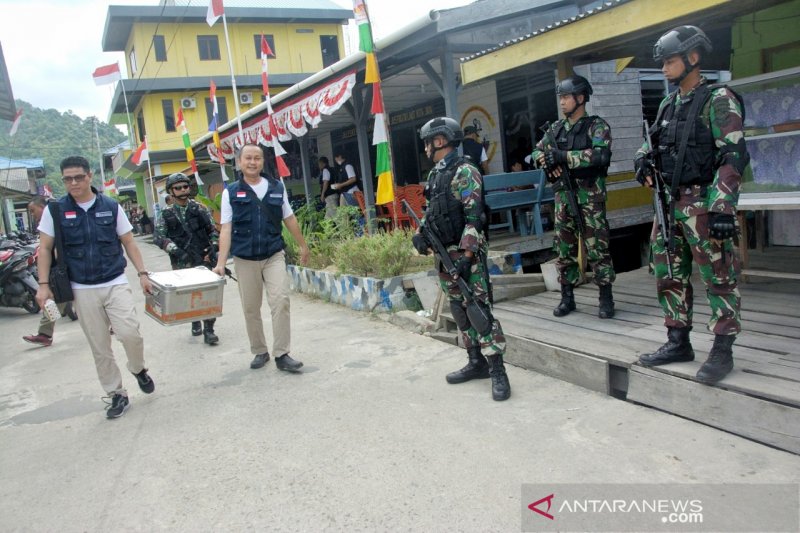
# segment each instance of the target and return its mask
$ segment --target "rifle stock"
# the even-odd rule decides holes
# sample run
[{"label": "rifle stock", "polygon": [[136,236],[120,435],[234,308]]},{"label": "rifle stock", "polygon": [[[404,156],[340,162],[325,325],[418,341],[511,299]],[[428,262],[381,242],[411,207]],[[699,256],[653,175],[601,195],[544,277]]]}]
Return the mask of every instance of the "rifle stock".
[{"label": "rifle stock", "polygon": [[449,275],[456,281],[464,297],[467,304],[466,311],[467,316],[473,328],[482,336],[488,335],[492,328],[492,319],[474,298],[474,294],[470,289],[465,280],[460,276],[446,248],[436,234],[425,225],[423,225],[418,217],[406,200],[402,199],[401,201],[412,218],[429,244]]}]

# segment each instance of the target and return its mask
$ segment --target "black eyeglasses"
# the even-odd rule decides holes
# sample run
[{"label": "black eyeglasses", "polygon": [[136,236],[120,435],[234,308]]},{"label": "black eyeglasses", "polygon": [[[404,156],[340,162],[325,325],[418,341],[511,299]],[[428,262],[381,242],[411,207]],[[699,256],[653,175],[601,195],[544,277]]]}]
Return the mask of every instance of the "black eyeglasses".
[{"label": "black eyeglasses", "polygon": [[172,190],[179,190],[177,191],[185,190],[190,188],[190,186],[186,185],[174,185],[172,188]]},{"label": "black eyeglasses", "polygon": [[62,183],[67,184],[71,182],[76,183],[83,181],[86,177],[85,173],[80,175],[70,176],[62,176]]}]

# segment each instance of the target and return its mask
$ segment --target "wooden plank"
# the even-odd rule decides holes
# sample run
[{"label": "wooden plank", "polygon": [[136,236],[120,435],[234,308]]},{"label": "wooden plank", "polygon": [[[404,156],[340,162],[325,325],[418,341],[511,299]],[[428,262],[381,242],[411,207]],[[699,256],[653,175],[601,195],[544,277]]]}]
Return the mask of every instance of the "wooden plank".
[{"label": "wooden plank", "polygon": [[594,391],[609,394],[609,371],[608,364],[603,360],[568,350],[558,346],[536,341],[513,335],[506,335],[507,345],[507,352],[505,358],[510,364],[531,370],[575,384]]},{"label": "wooden plank", "polygon": [[523,297],[532,295],[546,291],[543,281],[538,283],[503,285],[495,286],[493,290],[493,298],[495,303],[517,299]]},{"label": "wooden plank", "polygon": [[785,279],[800,280],[800,274],[796,274],[788,272],[782,272],[765,270],[745,269],[742,270],[742,274],[748,276],[755,276],[777,278],[781,279]]},{"label": "wooden plank", "polygon": [[732,392],[716,387],[709,386],[645,368],[632,367],[629,372],[627,400],[650,406],[716,427],[800,455],[800,409]]}]

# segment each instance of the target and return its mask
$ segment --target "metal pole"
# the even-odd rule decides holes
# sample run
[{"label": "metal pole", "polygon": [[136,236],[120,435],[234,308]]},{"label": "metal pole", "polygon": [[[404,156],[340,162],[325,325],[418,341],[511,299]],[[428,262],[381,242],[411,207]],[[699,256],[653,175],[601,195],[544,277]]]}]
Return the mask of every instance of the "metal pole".
[{"label": "metal pole", "polygon": [[226,16],[223,12],[222,16],[224,33],[226,42],[229,65],[231,76],[231,80],[235,106],[239,134],[238,136],[240,147],[242,146],[244,141],[242,132],[243,132],[238,94],[235,77],[232,59],[231,49],[228,32]]},{"label": "metal pole", "polygon": [[100,147],[98,128],[97,122],[98,122],[97,118],[93,117],[94,130],[95,136],[96,144],[98,151],[100,166],[102,189],[105,190],[105,182],[104,167],[103,156]]},{"label": "metal pole", "polygon": [[126,114],[126,119],[128,127],[128,138],[132,149],[138,148],[138,143],[133,143],[134,140],[132,124],[129,109],[126,91],[125,92],[124,80],[120,79],[119,82],[121,85],[125,104]]}]

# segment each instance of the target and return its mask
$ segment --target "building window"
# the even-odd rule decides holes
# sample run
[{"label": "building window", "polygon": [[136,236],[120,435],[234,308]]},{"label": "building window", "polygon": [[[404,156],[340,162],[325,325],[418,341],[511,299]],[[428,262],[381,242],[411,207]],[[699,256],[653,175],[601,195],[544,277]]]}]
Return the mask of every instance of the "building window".
[{"label": "building window", "polygon": [[138,134],[138,138],[139,142],[143,142],[145,138],[146,134],[146,130],[143,116],[143,112],[141,109],[137,114],[136,119]]},{"label": "building window", "polygon": [[322,35],[320,37],[321,53],[322,51],[323,68],[327,67],[339,61],[340,57],[338,43],[338,37],[334,35],[330,36]]},{"label": "building window", "polygon": [[175,116],[173,102],[170,98],[166,100],[162,100],[162,107],[164,119],[165,127],[166,132],[172,132],[176,131]]},{"label": "building window", "polygon": [[[276,58],[276,50],[273,35],[264,35],[265,38],[273,54],[268,55],[269,58]],[[257,59],[261,59],[261,34],[254,35],[255,50]]]},{"label": "building window", "polygon": [[220,51],[218,39],[217,35],[198,35],[197,38],[199,54],[200,60],[220,60]]},{"label": "building window", "polygon": [[133,76],[137,74],[137,69],[135,48],[132,48],[129,55],[129,60],[130,66],[131,76]]},{"label": "building window", "polygon": [[155,52],[155,57],[157,62],[163,62],[167,61],[167,56],[166,52],[165,39],[163,35],[153,35],[153,45]]},{"label": "building window", "polygon": [[[217,96],[218,114],[218,119],[217,126],[218,128],[229,121],[225,97]],[[208,124],[210,125],[213,117],[213,105],[210,98],[205,98],[205,104]]]}]

